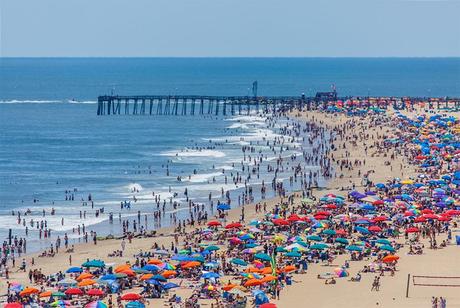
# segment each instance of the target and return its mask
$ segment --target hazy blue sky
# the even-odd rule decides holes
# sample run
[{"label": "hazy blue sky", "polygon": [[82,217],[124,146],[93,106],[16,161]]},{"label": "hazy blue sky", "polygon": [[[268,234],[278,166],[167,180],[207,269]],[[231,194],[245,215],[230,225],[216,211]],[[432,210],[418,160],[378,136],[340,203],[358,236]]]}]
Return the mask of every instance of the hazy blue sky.
[{"label": "hazy blue sky", "polygon": [[460,0],[233,0],[1,0],[1,56],[8,56],[324,56],[460,56]]}]

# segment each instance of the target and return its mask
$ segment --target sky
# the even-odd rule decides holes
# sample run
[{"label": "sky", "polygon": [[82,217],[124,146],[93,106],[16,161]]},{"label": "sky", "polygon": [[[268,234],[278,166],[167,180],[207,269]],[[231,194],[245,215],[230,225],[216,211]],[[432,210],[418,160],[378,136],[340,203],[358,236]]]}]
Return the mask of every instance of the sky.
[{"label": "sky", "polygon": [[456,57],[460,56],[460,0],[224,0],[0,0],[0,56],[5,57]]}]

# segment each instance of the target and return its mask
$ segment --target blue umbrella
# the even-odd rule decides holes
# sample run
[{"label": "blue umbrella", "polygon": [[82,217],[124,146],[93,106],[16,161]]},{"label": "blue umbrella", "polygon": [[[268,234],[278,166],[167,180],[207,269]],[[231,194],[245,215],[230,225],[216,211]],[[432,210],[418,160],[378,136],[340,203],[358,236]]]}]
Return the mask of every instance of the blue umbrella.
[{"label": "blue umbrella", "polygon": [[165,277],[162,276],[157,274],[158,275],[154,275],[151,279],[152,279],[160,281],[165,282],[167,281]]},{"label": "blue umbrella", "polygon": [[128,302],[125,306],[125,308],[145,308],[145,305],[142,303],[138,301],[130,301],[132,302]]},{"label": "blue umbrella", "polygon": [[249,264],[243,260],[238,258],[235,258],[231,260],[231,263],[242,266],[246,266]]},{"label": "blue umbrella", "polygon": [[213,278],[219,278],[220,276],[220,275],[214,272],[206,272],[208,273],[204,273],[202,276],[202,278],[208,279]]},{"label": "blue umbrella", "polygon": [[72,267],[68,269],[67,269],[66,273],[81,273],[83,270],[79,267]]},{"label": "blue umbrella", "polygon": [[395,252],[395,250],[392,246],[388,245],[384,245],[379,248],[382,250],[383,250],[391,252]]},{"label": "blue umbrella", "polygon": [[349,251],[362,251],[362,248],[358,246],[354,245],[350,245],[345,248],[345,249]]},{"label": "blue umbrella", "polygon": [[171,283],[167,283],[162,286],[164,290],[165,289],[168,290],[170,289],[179,287],[179,285],[169,282]]},{"label": "blue umbrella", "polygon": [[271,257],[267,254],[263,253],[258,253],[253,256],[255,257],[253,258],[262,260],[267,261],[271,261]]},{"label": "blue umbrella", "polygon": [[108,274],[103,276],[99,279],[104,280],[116,280],[117,278],[117,276],[113,274]]},{"label": "blue umbrella", "polygon": [[157,272],[161,269],[160,268],[152,264],[148,264],[143,267],[141,268],[145,270],[146,270],[150,272]]},{"label": "blue umbrella", "polygon": [[361,233],[364,234],[368,234],[371,232],[366,228],[357,226],[356,228],[355,226],[355,229],[356,231]]},{"label": "blue umbrella", "polygon": [[161,286],[160,280],[159,282],[158,280],[151,278],[153,279],[146,280],[146,283],[153,285],[156,285]]},{"label": "blue umbrella", "polygon": [[230,205],[226,204],[219,204],[217,207],[218,210],[230,210]]}]

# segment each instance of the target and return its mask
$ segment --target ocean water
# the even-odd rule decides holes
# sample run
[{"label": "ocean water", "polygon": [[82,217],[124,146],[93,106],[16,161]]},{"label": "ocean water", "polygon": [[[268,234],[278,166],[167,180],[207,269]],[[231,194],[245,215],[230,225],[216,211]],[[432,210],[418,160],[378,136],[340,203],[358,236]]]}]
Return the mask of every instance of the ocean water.
[{"label": "ocean water", "polygon": [[[98,96],[113,91],[117,94],[176,94],[247,95],[252,82],[258,79],[260,95],[313,95],[317,91],[329,90],[331,84],[335,84],[340,95],[370,95],[460,96],[460,59],[167,59],[1,59],[0,66],[0,238],[4,240],[10,227],[17,236],[24,236],[24,226],[18,224],[11,211],[31,209],[32,213],[26,221],[46,219],[54,235],[60,235],[83,223],[102,234],[120,233],[120,225],[107,223],[107,214],[95,218],[93,210],[104,207],[106,213],[114,211],[116,223],[121,201],[133,199],[133,187],[138,189],[131,211],[122,211],[123,216],[135,216],[138,209],[147,214],[156,210],[152,197],[152,192],[185,204],[185,187],[194,201],[206,202],[210,192],[214,200],[222,200],[221,189],[232,189],[231,197],[235,196],[244,188],[224,183],[224,177],[237,172],[243,156],[241,145],[252,144],[267,157],[267,164],[277,157],[263,143],[281,136],[277,127],[268,128],[264,116],[141,116],[97,117],[95,102]],[[28,239],[31,249],[49,247],[50,241],[39,241],[37,230],[31,230]],[[81,200],[91,194],[95,202],[95,208],[81,206]],[[272,175],[262,172],[260,178],[251,183],[271,182]],[[74,190],[75,201],[65,201],[65,190]],[[41,217],[42,208],[48,212],[54,207],[58,215]],[[177,216],[187,218],[187,206],[182,206]],[[293,154],[299,155],[298,147],[282,153],[287,157]],[[79,211],[88,211],[87,219],[80,219]],[[290,173],[280,174],[280,179],[286,180]]]}]

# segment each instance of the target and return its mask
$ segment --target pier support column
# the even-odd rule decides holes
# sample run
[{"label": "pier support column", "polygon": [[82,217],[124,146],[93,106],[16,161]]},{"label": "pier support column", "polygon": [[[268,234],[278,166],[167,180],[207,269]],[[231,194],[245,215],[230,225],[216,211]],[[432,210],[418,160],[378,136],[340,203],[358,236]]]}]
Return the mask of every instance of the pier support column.
[{"label": "pier support column", "polygon": [[204,114],[204,101],[202,98],[200,101],[200,107],[199,114],[202,115]]},{"label": "pier support column", "polygon": [[125,115],[128,115],[129,113],[129,99],[125,99]]}]

